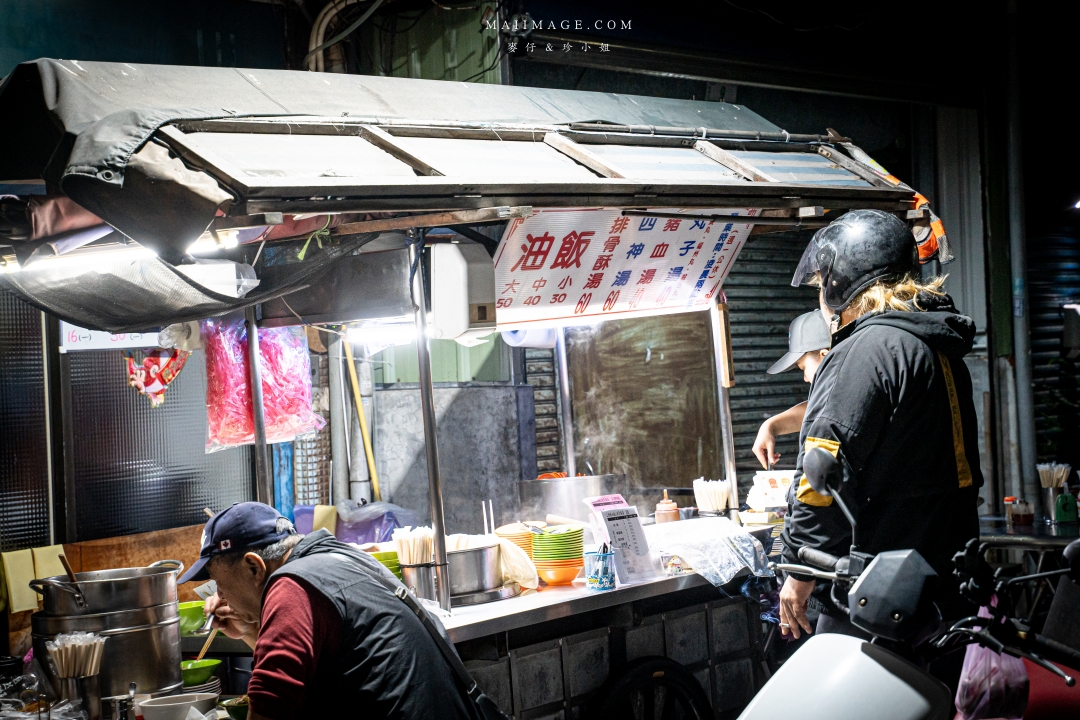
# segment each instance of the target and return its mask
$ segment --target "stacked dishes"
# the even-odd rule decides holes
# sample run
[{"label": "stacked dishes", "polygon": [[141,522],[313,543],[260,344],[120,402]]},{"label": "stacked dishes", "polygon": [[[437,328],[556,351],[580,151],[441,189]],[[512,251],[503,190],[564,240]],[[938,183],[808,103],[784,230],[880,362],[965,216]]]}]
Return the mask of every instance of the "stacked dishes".
[{"label": "stacked dishes", "polygon": [[528,527],[540,529],[547,528],[547,523],[540,521],[527,521],[525,522],[518,522],[502,526],[498,528],[494,531],[496,536],[509,540],[523,549],[531,559],[533,555],[534,539],[534,533]]},{"label": "stacked dishes", "polygon": [[559,526],[539,534],[535,534],[532,539],[533,552],[532,556],[539,576],[549,585],[570,585],[584,565],[583,556],[583,528],[579,526]]},{"label": "stacked dishes", "polygon": [[221,679],[215,675],[208,681],[202,684],[189,686],[185,685],[183,689],[183,693],[209,693],[217,695],[221,695],[222,686]]},{"label": "stacked dishes", "polygon": [[398,555],[396,551],[381,551],[370,553],[373,557],[389,570],[401,581],[402,575]]}]

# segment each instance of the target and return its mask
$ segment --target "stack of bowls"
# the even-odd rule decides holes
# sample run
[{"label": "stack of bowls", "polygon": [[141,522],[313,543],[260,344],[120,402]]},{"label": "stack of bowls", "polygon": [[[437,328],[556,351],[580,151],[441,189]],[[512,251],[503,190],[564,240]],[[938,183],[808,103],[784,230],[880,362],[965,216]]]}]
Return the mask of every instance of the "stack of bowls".
[{"label": "stack of bowls", "polygon": [[546,523],[541,521],[527,521],[525,522],[518,522],[502,526],[495,530],[496,536],[509,540],[523,549],[530,558],[532,558],[534,533],[525,526],[543,529],[547,527]]},{"label": "stack of bowls", "polygon": [[401,581],[402,575],[400,567],[398,555],[396,551],[379,551],[370,553],[371,555],[389,570]]},{"label": "stack of bowls", "polygon": [[583,554],[583,529],[579,526],[559,526],[548,530],[541,534],[535,534],[532,539],[533,547],[533,558],[539,577],[549,585],[570,585],[584,565]]}]

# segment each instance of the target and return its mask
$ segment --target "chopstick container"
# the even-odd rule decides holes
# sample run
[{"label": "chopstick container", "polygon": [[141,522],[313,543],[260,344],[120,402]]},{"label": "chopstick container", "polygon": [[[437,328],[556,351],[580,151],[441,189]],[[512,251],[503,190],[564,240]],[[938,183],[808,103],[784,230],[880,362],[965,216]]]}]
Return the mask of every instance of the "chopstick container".
[{"label": "chopstick container", "polygon": [[589,590],[600,591],[611,590],[615,588],[614,553],[588,552],[584,554],[584,562],[586,582],[586,586]]},{"label": "chopstick container", "polygon": [[75,707],[81,708],[87,715],[88,720],[102,720],[102,706],[99,679],[99,675],[95,674],[90,676],[63,678],[61,686],[62,697],[67,700]]},{"label": "chopstick container", "polygon": [[400,564],[403,584],[414,593],[416,597],[433,601],[437,599],[434,570],[436,565],[432,562],[413,565]]}]

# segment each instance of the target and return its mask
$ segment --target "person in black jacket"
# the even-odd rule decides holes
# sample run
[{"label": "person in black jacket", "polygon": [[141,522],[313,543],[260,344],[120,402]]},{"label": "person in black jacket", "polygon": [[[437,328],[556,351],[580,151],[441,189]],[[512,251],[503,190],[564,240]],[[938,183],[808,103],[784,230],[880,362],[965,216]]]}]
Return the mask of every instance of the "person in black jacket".
[{"label": "person in black jacket", "polygon": [[[977,492],[982,483],[971,380],[963,358],[971,349],[976,328],[971,319],[960,314],[941,288],[944,278],[919,282],[915,239],[906,224],[891,214],[875,210],[851,211],[814,235],[792,284],[820,284],[821,307],[833,330],[832,348],[822,363],[813,383],[800,435],[801,448],[783,533],[785,563],[799,563],[798,550],[807,546],[838,556],[848,555],[852,530],[833,498],[816,494],[801,472],[804,453],[814,447],[824,448],[840,460],[845,478],[840,493],[858,519],[858,549],[869,554],[914,547],[938,573],[938,605],[959,601],[952,579],[951,557],[978,533]],[[813,578],[788,575],[781,592],[781,628],[797,637],[812,631],[804,610],[816,586]],[[818,631],[852,632],[851,626],[826,613],[818,619]]]}]

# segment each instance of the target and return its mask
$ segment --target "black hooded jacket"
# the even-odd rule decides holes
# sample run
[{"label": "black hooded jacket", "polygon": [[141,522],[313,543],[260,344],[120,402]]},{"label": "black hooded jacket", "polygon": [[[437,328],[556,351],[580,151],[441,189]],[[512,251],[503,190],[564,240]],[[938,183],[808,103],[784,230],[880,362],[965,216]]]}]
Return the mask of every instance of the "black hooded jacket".
[{"label": "black hooded jacket", "polygon": [[841,460],[845,478],[841,495],[858,520],[858,549],[867,553],[916,548],[938,573],[942,600],[952,596],[952,556],[978,534],[977,493],[982,484],[971,379],[963,358],[971,349],[976,328],[970,318],[959,314],[948,297],[922,297],[916,299],[923,311],[894,311],[862,316],[833,334],[833,346],[815,374],[800,435],[801,446],[783,534],[785,562],[798,563],[798,548],[808,546],[839,556],[848,555],[852,529],[835,502],[812,491],[802,473],[803,454],[814,446],[824,447]]}]

